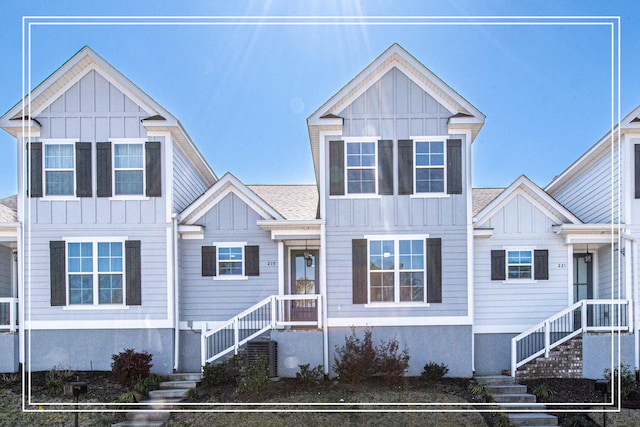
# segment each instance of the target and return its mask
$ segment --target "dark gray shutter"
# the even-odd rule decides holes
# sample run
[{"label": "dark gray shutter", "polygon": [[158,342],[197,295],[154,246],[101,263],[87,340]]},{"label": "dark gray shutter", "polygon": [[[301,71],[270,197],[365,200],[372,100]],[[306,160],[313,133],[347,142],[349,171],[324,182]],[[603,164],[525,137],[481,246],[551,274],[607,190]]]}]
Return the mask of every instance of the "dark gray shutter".
[{"label": "dark gray shutter", "polygon": [[491,250],[491,280],[506,280],[506,254],[504,250]]},{"label": "dark gray shutter", "polygon": [[640,198],[640,144],[634,144],[634,152],[635,186],[635,198],[638,199]]},{"label": "dark gray shutter", "polygon": [[141,305],[141,243],[139,240],[125,241],[126,273],[126,305]]},{"label": "dark gray shutter", "polygon": [[427,252],[427,303],[442,303],[442,266],[441,243],[441,238],[426,238]]},{"label": "dark gray shutter", "polygon": [[216,276],[217,268],[216,260],[217,255],[215,246],[201,246],[201,274],[206,277],[211,276]]},{"label": "dark gray shutter", "polygon": [[146,178],[146,197],[160,197],[162,193],[161,155],[161,146],[160,142],[146,142],[145,146]]},{"label": "dark gray shutter", "polygon": [[51,306],[62,306],[66,305],[66,274],[65,261],[66,245],[65,241],[50,241],[50,293],[51,291],[50,300]]},{"label": "dark gray shutter", "polygon": [[43,197],[42,168],[42,143],[38,142],[33,142],[29,144],[29,165],[30,179],[29,183],[30,187],[28,193],[30,197]]},{"label": "dark gray shutter", "polygon": [[245,276],[259,276],[259,246],[245,246]]},{"label": "dark gray shutter", "polygon": [[367,304],[367,278],[368,274],[367,261],[367,239],[352,239],[352,290],[353,304]]},{"label": "dark gray shutter", "polygon": [[378,143],[378,193],[381,195],[393,195],[393,141],[389,140],[380,140]]},{"label": "dark gray shutter", "polygon": [[410,195],[414,193],[414,159],[413,140],[398,140],[398,190],[400,195]]},{"label": "dark gray shutter", "polygon": [[548,280],[549,278],[548,250],[534,250],[534,280]]},{"label": "dark gray shutter", "polygon": [[97,197],[112,197],[112,165],[111,142],[98,142],[96,145],[97,179]]},{"label": "dark gray shutter", "polygon": [[447,194],[462,194],[462,141],[458,139],[447,140]]},{"label": "dark gray shutter", "polygon": [[87,142],[78,142],[75,144],[76,164],[76,197],[92,197],[92,170],[91,147],[91,143]]},{"label": "dark gray shutter", "polygon": [[330,191],[330,195],[345,195],[345,152],[344,141],[329,141],[329,157]]}]

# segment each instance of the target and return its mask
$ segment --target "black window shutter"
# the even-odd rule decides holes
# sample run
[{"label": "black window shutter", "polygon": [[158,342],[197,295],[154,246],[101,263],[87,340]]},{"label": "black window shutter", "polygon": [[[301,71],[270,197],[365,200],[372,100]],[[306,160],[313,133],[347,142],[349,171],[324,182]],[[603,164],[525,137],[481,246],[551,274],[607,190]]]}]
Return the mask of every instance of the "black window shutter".
[{"label": "black window shutter", "polygon": [[217,267],[216,263],[217,259],[216,248],[215,246],[201,246],[201,264],[202,276],[216,276]]},{"label": "black window shutter", "polygon": [[66,305],[66,274],[65,261],[66,243],[63,241],[50,241],[49,245],[50,247],[50,300],[51,306],[62,306]]},{"label": "black window shutter", "polygon": [[160,142],[146,142],[145,146],[146,174],[146,197],[160,197],[162,193],[161,155],[161,146]]},{"label": "black window shutter", "polygon": [[413,168],[414,162],[413,155],[414,157],[413,140],[398,140],[398,190],[400,195],[410,195],[414,193],[414,172]]},{"label": "black window shutter", "polygon": [[378,143],[378,193],[381,195],[393,195],[393,141],[389,140],[380,140]]},{"label": "black window shutter", "polygon": [[141,305],[141,242],[138,240],[125,241],[126,273],[126,305]]},{"label": "black window shutter", "polygon": [[442,266],[441,243],[441,238],[426,238],[427,252],[427,303],[442,303]]},{"label": "black window shutter", "polygon": [[640,198],[640,144],[635,144],[634,149],[634,158],[635,180],[635,198],[638,199]]},{"label": "black window shutter", "polygon": [[367,264],[367,239],[352,239],[352,282],[353,304],[367,304],[367,277],[368,273]]},{"label": "black window shutter", "polygon": [[259,276],[259,246],[245,246],[245,276]]},{"label": "black window shutter", "polygon": [[29,193],[30,197],[43,197],[42,168],[42,143],[38,142],[33,142],[29,144],[30,153],[29,154],[30,167],[29,171],[31,176],[30,177],[29,186],[30,184]]},{"label": "black window shutter", "polygon": [[345,145],[344,141],[330,141],[329,144],[330,191],[330,195],[345,195],[345,151]]},{"label": "black window shutter", "polygon": [[112,148],[110,142],[98,142],[96,145],[97,178],[97,197],[112,197],[112,156],[111,152]]},{"label": "black window shutter", "polygon": [[76,162],[76,197],[92,197],[92,180],[91,147],[91,143],[87,142],[77,142],[75,146]]},{"label": "black window shutter", "polygon": [[491,280],[506,280],[506,254],[504,250],[491,250]]},{"label": "black window shutter", "polygon": [[534,280],[548,280],[549,278],[548,250],[534,250]]},{"label": "black window shutter", "polygon": [[447,194],[462,194],[462,141],[459,139],[447,140]]}]

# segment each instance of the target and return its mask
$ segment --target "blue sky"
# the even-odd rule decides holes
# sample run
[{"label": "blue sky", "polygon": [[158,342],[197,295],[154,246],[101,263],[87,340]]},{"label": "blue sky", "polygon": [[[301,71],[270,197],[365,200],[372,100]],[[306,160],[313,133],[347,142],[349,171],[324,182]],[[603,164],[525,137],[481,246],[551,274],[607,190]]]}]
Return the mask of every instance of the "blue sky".
[{"label": "blue sky", "polygon": [[[525,25],[525,19],[498,19],[492,24],[472,25],[464,16],[619,16],[621,20],[621,118],[640,104],[640,82],[637,78],[640,64],[640,6],[634,1],[426,1],[212,1],[121,1],[103,2],[34,0],[29,2],[4,2],[0,22],[3,32],[3,65],[0,69],[0,115],[22,98],[22,16],[236,16],[240,17],[297,16],[297,19],[263,20],[263,24],[238,18],[224,25],[183,25],[185,19],[175,19],[173,25],[154,25],[159,20],[147,19],[145,25],[87,25],[90,19],[79,20],[73,25],[43,25],[31,26],[32,88],[37,85],[86,44],[177,117],[219,176],[229,171],[248,184],[314,183],[314,177],[305,119],[393,43],[398,43],[487,116],[486,123],[473,145],[473,186],[478,187],[504,187],[523,173],[543,187],[611,128],[612,110],[611,27],[586,19],[537,19],[538,24]],[[16,193],[15,140],[2,130],[0,142],[4,154],[0,169],[0,197]],[[309,16],[355,17],[350,19],[319,20]],[[448,20],[416,19],[420,17],[448,16],[460,18]],[[392,16],[414,17],[410,19],[396,19]]]}]

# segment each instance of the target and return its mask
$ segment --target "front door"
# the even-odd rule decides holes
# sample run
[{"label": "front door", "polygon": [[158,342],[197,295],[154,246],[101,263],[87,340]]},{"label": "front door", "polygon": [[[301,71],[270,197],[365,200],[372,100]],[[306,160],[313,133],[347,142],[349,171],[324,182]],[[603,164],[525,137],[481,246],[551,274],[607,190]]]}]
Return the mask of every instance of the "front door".
[{"label": "front door", "polygon": [[[593,255],[582,253],[573,255],[573,299],[574,303],[586,299],[593,299],[594,290],[593,287]],[[592,324],[593,309],[592,305],[587,312],[587,324],[590,325]],[[575,321],[579,326],[581,319],[581,313],[577,312],[575,316]],[[587,255],[592,259],[587,259]]]},{"label": "front door", "polygon": [[[318,294],[318,250],[295,250],[291,252],[291,269],[290,292],[293,295],[313,295]],[[291,300],[290,313],[292,321],[317,321],[317,311],[316,300]]]}]

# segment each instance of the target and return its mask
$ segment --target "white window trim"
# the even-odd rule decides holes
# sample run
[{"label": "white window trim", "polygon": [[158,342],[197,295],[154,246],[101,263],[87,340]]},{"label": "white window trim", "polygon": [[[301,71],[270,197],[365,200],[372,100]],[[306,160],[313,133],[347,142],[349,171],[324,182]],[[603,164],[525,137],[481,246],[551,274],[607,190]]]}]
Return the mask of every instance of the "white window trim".
[{"label": "white window trim", "polygon": [[[502,283],[509,284],[531,284],[539,282],[533,278],[535,278],[535,265],[534,252],[536,249],[536,247],[526,246],[527,247],[517,246],[507,246],[502,248],[505,250],[505,275],[506,279]],[[510,279],[508,273],[509,265],[508,258],[509,252],[513,251],[527,251],[531,252],[531,278],[516,278]]]},{"label": "white window trim", "polygon": [[[41,139],[42,147],[42,173],[43,189],[42,187],[43,195],[42,200],[57,200],[55,201],[73,200],[77,199],[76,194],[77,185],[76,180],[76,158],[75,145],[78,140],[77,139],[63,138],[57,138],[53,139]],[[64,195],[47,195],[47,184],[46,173],[48,169],[46,167],[46,145],[71,145],[73,148],[73,167],[70,169],[50,169],[53,171],[67,171],[71,170],[73,173],[73,185],[72,194]]]},{"label": "white window trim", "polygon": [[[413,171],[413,185],[414,189],[412,197],[419,198],[434,198],[451,197],[447,192],[447,140],[451,138],[448,136],[410,136],[410,138],[413,142],[413,160],[414,164]],[[416,156],[417,144],[419,142],[443,142],[443,176],[444,186],[442,192],[417,192],[417,171],[418,169]],[[419,169],[434,169],[437,167],[424,167],[424,166]]]},{"label": "white window trim", "polygon": [[[216,270],[217,274],[213,276],[213,280],[217,281],[242,280],[248,280],[248,276],[246,276],[246,255],[244,250],[247,245],[247,242],[213,242],[212,245],[216,247]],[[219,252],[221,248],[242,248],[242,275],[221,275],[219,266],[220,264],[220,259]]]},{"label": "white window trim", "polygon": [[[66,293],[66,305],[62,308],[65,310],[93,310],[128,309],[126,302],[126,264],[125,241],[129,239],[125,237],[116,237],[110,236],[108,237],[82,237],[62,238],[65,242],[65,271]],[[98,269],[97,243],[122,243],[122,249],[123,253],[122,262],[122,284],[123,302],[120,304],[99,304],[99,281],[95,280],[99,274]],[[92,274],[94,278],[93,282],[93,304],[70,304],[69,291],[69,281],[68,260],[69,253],[68,249],[69,243],[92,243]]]},{"label": "white window trim", "polygon": [[[141,138],[112,138],[108,140],[112,145],[111,155],[112,167],[111,173],[112,175],[112,195],[111,200],[146,200],[150,199],[146,195],[146,145],[147,139]],[[116,184],[115,145],[142,145],[142,168],[129,169],[125,168],[118,168],[119,171],[134,170],[142,170],[142,177],[143,185],[141,194],[128,194],[122,195],[116,194]]]},{"label": "white window trim", "polygon": [[[350,198],[378,198],[382,197],[378,193],[378,176],[379,172],[378,167],[378,141],[382,138],[378,137],[345,137],[343,140],[345,145],[344,150],[344,182],[345,188],[344,190],[345,196],[337,196],[342,199],[346,196]],[[375,188],[373,193],[350,193],[348,189],[348,171],[351,169],[371,169],[370,167],[362,168],[348,166],[348,151],[347,147],[349,143],[374,143],[374,147],[375,157],[373,169],[374,171],[374,182]]]},{"label": "white window trim", "polygon": [[[378,308],[401,307],[405,308],[420,307],[429,307],[431,303],[427,303],[427,252],[426,239],[430,236],[427,234],[421,234],[419,235],[411,234],[409,235],[365,235],[364,237],[367,241],[367,302],[364,308]],[[423,241],[423,263],[424,267],[423,272],[424,299],[423,302],[409,301],[404,302],[400,300],[400,285],[399,276],[401,271],[398,268],[394,269],[394,301],[385,302],[377,301],[371,302],[370,263],[370,241],[377,241],[379,240],[392,240],[394,243],[394,257],[398,258],[394,264],[399,266],[399,242],[402,240],[419,240]]]}]

